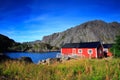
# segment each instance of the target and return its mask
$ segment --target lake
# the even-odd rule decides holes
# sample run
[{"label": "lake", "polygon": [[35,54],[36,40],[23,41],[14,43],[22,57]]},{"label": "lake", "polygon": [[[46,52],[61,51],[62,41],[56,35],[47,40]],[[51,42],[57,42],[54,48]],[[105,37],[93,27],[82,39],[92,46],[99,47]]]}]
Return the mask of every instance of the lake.
[{"label": "lake", "polygon": [[9,53],[5,53],[5,55],[11,57],[9,58],[16,59],[22,57],[30,57],[35,64],[36,64],[40,61],[38,60],[44,60],[48,58],[56,58],[56,55],[61,52],[47,52],[39,53],[35,53],[21,52],[11,52]]}]

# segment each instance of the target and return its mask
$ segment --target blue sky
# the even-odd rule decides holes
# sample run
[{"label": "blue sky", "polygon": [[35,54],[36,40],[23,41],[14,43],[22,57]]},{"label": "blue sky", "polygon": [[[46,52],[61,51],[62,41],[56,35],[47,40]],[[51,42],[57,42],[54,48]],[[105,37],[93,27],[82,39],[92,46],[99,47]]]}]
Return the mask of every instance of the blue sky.
[{"label": "blue sky", "polygon": [[18,42],[25,42],[29,41],[40,40],[45,36],[49,35],[53,33],[60,32],[75,26],[87,21],[99,19],[99,20],[103,20],[107,22],[110,22],[115,21],[120,22],[120,0],[0,0],[0,34],[6,35],[7,36],[13,39]]}]

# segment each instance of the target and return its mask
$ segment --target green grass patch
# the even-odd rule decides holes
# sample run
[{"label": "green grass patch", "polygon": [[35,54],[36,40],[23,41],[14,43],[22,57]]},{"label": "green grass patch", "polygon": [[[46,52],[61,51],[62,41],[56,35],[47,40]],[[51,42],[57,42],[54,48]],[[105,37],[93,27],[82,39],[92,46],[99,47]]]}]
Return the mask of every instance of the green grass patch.
[{"label": "green grass patch", "polygon": [[84,59],[74,60],[66,61],[62,63],[57,63],[49,65],[41,65],[31,64],[27,64],[23,62],[15,61],[8,61],[0,63],[0,79],[4,78],[2,77],[7,78],[2,80],[8,80],[6,79],[13,80],[120,80],[120,59],[118,58],[114,58],[112,59],[90,59]]}]

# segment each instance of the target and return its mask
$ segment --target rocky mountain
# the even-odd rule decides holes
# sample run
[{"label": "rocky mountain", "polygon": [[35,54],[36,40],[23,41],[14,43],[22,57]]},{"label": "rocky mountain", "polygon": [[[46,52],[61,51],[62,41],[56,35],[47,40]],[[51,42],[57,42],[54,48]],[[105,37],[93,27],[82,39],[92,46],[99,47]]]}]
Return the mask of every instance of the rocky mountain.
[{"label": "rocky mountain", "polygon": [[8,37],[1,34],[0,35],[0,53],[8,51],[9,47],[13,46],[14,44],[15,46],[15,41],[9,38]]},{"label": "rocky mountain", "polygon": [[44,43],[39,40],[31,42],[27,42],[21,43],[16,42],[13,40],[9,38],[8,37],[1,34],[0,35],[0,53],[9,52],[17,52],[15,51],[19,52],[17,51],[22,52],[42,52],[53,51],[57,51],[60,49],[58,47],[52,46],[46,43]]},{"label": "rocky mountain", "polygon": [[113,22],[109,23],[99,20],[95,20],[93,21],[89,21],[80,25],[73,27],[65,31],[57,33],[51,34],[53,35],[44,36],[42,42],[48,43],[49,44],[53,46],[56,46],[61,47],[63,44],[68,43],[84,42],[100,41],[104,42],[105,43],[113,43],[115,38],[118,33],[119,35],[120,29],[120,23],[116,22]]},{"label": "rocky mountain", "polygon": [[52,51],[56,51],[60,49],[61,48],[57,48],[60,47],[66,43],[72,43],[81,42],[85,42],[100,41],[106,43],[113,43],[117,34],[119,34],[120,30],[120,23],[116,22],[107,23],[103,21],[99,20],[93,20],[95,21],[90,21],[77,26],[71,28],[66,30],[66,31],[61,32],[52,34],[53,35],[44,36],[42,40],[41,41],[39,40],[31,42],[19,43],[18,43],[4,35],[0,34],[0,54],[1,52],[10,51],[17,51],[34,52],[41,52]]},{"label": "rocky mountain", "polygon": [[46,43],[41,42],[37,41],[33,42],[35,41],[31,42],[18,43],[14,46],[9,49],[12,51],[25,52],[44,52],[53,51],[57,51],[60,49],[58,47],[52,46]]}]

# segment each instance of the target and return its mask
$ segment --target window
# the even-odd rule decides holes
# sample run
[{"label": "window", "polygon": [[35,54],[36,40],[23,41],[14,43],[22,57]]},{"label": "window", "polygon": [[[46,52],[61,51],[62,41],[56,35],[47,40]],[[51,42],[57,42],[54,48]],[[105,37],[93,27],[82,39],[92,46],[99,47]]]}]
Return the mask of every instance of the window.
[{"label": "window", "polygon": [[92,54],[93,53],[92,49],[88,49],[88,54]]},{"label": "window", "polygon": [[82,49],[78,49],[78,53],[82,53]]},{"label": "window", "polygon": [[103,51],[108,52],[108,49],[104,49]]}]

